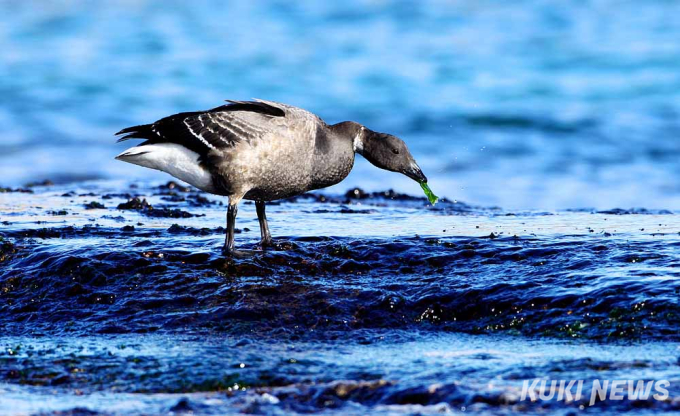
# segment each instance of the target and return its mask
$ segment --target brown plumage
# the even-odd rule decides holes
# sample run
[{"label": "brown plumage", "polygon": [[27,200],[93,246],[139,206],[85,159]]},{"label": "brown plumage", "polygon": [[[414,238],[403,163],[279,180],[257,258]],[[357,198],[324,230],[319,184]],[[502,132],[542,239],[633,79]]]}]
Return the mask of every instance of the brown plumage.
[{"label": "brown plumage", "polygon": [[161,119],[153,123],[124,129],[116,134],[123,135],[119,141],[131,139],[144,139],[143,143],[120,154],[117,159],[134,164],[166,172],[207,192],[229,197],[225,252],[232,252],[234,248],[234,228],[238,204],[243,198],[255,201],[261,230],[263,246],[272,243],[265,215],[265,202],[297,195],[336,184],[344,179],[353,168],[355,152],[361,154],[377,167],[405,174],[415,180],[422,182],[426,179],[402,140],[392,135],[374,132],[355,122],[344,122],[329,126],[316,115],[294,106],[263,100],[251,101],[233,101],[229,104],[206,111],[181,113]]}]

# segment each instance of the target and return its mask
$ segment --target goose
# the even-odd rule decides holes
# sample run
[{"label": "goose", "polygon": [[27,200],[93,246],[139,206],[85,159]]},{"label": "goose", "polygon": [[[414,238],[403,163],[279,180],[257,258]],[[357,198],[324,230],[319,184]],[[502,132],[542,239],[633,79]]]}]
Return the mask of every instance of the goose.
[{"label": "goose", "polygon": [[376,132],[356,122],[344,121],[330,126],[315,114],[294,106],[266,100],[256,99],[252,101],[227,100],[227,104],[206,111],[186,112],[171,115],[155,122],[126,128],[116,133],[119,142],[131,139],[143,139],[142,143],[126,150],[116,156],[117,160],[164,172],[205,192],[228,197],[226,237],[223,252],[228,255],[234,254],[234,234],[239,202],[244,199],[254,201],[261,232],[262,248],[273,245],[265,211],[265,202],[287,198],[339,183],[351,172],[357,152],[378,168],[403,174],[420,183],[426,183],[427,179],[403,140],[393,135]]}]

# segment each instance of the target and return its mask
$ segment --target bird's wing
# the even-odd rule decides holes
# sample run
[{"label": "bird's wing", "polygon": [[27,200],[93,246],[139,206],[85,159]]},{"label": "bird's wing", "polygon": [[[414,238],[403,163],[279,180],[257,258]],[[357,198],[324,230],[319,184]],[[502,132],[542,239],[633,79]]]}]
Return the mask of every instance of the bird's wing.
[{"label": "bird's wing", "polygon": [[147,140],[141,145],[160,143],[176,143],[194,151],[203,157],[212,150],[223,149],[234,146],[240,142],[251,142],[258,139],[279,128],[280,124],[272,121],[285,119],[287,115],[284,107],[273,103],[261,101],[233,101],[229,100],[229,104],[202,112],[179,113],[159,120],[151,124],[136,126],[121,130],[117,135],[123,135],[119,141],[137,138]]}]

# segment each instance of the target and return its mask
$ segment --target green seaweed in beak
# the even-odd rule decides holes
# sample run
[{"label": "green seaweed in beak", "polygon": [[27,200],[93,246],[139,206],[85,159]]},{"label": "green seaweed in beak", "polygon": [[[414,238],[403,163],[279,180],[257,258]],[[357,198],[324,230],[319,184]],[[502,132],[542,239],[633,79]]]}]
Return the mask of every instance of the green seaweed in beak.
[{"label": "green seaweed in beak", "polygon": [[420,182],[420,185],[423,190],[429,201],[433,206],[436,204],[439,199],[431,190],[426,182]]}]

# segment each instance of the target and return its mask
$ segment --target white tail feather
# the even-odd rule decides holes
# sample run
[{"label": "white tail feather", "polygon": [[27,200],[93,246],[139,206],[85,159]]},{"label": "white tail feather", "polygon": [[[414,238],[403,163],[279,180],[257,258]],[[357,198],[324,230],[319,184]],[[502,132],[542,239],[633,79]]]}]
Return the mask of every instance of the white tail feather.
[{"label": "white tail feather", "polygon": [[119,154],[116,159],[137,165],[165,172],[180,180],[190,184],[204,191],[213,193],[215,189],[211,174],[198,163],[199,155],[183,146],[172,143],[159,143],[133,147]]}]

